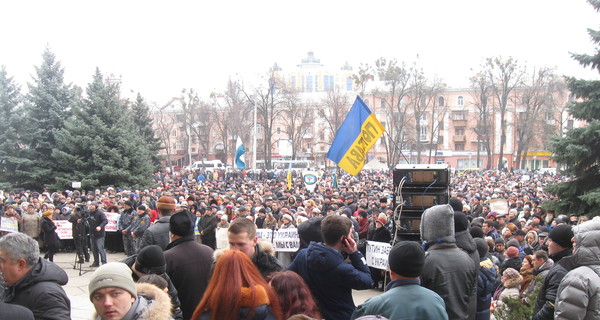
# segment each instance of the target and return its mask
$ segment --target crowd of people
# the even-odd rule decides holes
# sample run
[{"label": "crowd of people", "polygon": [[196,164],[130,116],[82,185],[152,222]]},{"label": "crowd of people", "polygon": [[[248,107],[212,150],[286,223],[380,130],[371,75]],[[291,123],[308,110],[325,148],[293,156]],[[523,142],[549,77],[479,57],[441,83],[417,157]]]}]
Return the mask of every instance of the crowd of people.
[{"label": "crowd of people", "polygon": [[[218,171],[160,172],[155,175],[155,185],[143,190],[121,190],[113,188],[85,192],[80,190],[0,193],[2,218],[15,220],[20,232],[2,231],[0,242],[0,263],[4,284],[1,311],[36,319],[69,319],[70,302],[61,286],[67,283],[66,273],[51,262],[57,250],[75,250],[80,264],[92,260],[91,268],[96,268],[89,285],[90,298],[100,319],[351,319],[377,314],[389,319],[489,319],[507,310],[507,297],[533,307],[533,319],[550,319],[577,312],[588,318],[598,318],[599,302],[595,297],[600,285],[600,222],[573,215],[556,215],[542,205],[554,197],[543,189],[546,185],[564,181],[567,177],[533,172],[473,171],[451,174],[449,204],[441,204],[428,208],[421,217],[420,242],[393,240],[397,230],[393,203],[395,188],[391,174],[383,172],[363,172],[357,177],[320,172],[316,190],[309,190],[296,172],[290,189],[285,172],[267,172]],[[293,254],[275,252],[271,243],[258,240],[257,229],[281,229],[297,227],[301,248]],[[367,266],[364,251],[367,240],[394,244],[389,254],[389,272]],[[352,290],[379,288],[386,291],[357,308],[352,299]],[[72,240],[61,240],[56,233],[56,220],[69,220],[72,224]],[[127,258],[121,262],[107,263],[106,250],[125,252]],[[228,248],[218,248],[216,235],[218,229],[227,229]],[[496,212],[491,204],[496,198],[506,202],[506,212]],[[117,216],[114,230],[107,231],[109,216]],[[55,292],[40,303],[41,294]],[[582,308],[581,297],[591,297]],[[40,248],[47,253],[40,258]]]}]

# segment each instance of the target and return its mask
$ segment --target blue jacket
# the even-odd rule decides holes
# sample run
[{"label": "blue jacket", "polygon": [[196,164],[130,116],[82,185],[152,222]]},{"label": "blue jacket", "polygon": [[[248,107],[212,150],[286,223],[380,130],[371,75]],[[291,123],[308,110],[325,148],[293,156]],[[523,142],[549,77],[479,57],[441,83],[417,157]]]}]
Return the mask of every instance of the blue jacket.
[{"label": "blue jacket", "polygon": [[380,315],[390,319],[401,319],[405,320],[414,319],[416,320],[427,319],[443,320],[448,318],[445,308],[445,304],[442,298],[436,293],[430,290],[420,286],[420,280],[417,279],[413,280],[397,280],[390,283],[386,288],[386,292],[378,296],[373,297],[357,308],[352,315],[352,320],[367,315]]},{"label": "blue jacket", "polygon": [[489,258],[485,258],[480,263],[480,269],[477,280],[477,309],[476,318],[477,320],[490,319],[490,306],[497,276],[495,266]]},{"label": "blue jacket", "polygon": [[352,296],[352,289],[362,290],[372,288],[372,281],[370,271],[364,260],[363,255],[358,251],[349,255],[352,264],[345,263],[341,252],[331,248],[322,243],[311,242],[307,248],[300,251],[288,269],[297,273],[304,279],[314,296],[323,317],[328,320],[349,319],[355,307]]}]

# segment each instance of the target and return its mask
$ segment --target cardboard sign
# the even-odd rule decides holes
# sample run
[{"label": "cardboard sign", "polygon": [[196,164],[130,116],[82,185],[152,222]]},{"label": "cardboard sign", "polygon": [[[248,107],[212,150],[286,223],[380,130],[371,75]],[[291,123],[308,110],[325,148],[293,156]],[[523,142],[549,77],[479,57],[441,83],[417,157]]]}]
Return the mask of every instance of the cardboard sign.
[{"label": "cardboard sign", "polygon": [[18,232],[18,222],[15,218],[5,217],[1,217],[0,224],[0,231],[14,232]]},{"label": "cardboard sign", "polygon": [[489,202],[491,212],[495,212],[498,214],[507,214],[508,212],[508,203],[506,199],[490,199]]},{"label": "cardboard sign", "polygon": [[258,240],[269,242],[271,242],[272,236],[273,231],[270,229],[257,229],[256,231],[256,235],[258,238]]},{"label": "cardboard sign", "polygon": [[390,251],[392,247],[389,243],[378,242],[372,241],[367,241],[366,252],[366,257],[367,265],[374,268],[379,269],[387,270],[388,264],[388,256]]},{"label": "cardboard sign", "polygon": [[56,226],[57,227],[56,232],[61,240],[68,239],[73,239],[72,234],[72,223],[66,220],[56,220],[54,222]]}]

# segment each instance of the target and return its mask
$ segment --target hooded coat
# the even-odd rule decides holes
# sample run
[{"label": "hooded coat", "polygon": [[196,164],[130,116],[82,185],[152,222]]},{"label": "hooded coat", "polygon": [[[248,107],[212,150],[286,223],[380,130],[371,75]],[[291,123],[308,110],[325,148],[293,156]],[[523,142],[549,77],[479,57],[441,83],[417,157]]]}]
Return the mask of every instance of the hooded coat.
[{"label": "hooded coat", "polygon": [[[167,293],[166,293],[154,285],[147,283],[137,283],[136,287],[138,295],[129,311],[121,320],[163,320],[171,318],[171,301]],[[100,320],[101,319],[96,313],[92,319]]]},{"label": "hooded coat", "polygon": [[372,288],[372,281],[369,268],[363,261],[363,256],[358,250],[348,256],[352,264],[345,263],[341,252],[325,245],[324,243],[311,242],[307,248],[300,251],[288,269],[297,273],[304,279],[314,296],[322,315],[326,319],[350,319],[355,307],[352,296],[352,289],[362,290]]},{"label": "hooded coat", "polygon": [[68,281],[68,277],[65,271],[52,262],[39,258],[38,261],[24,277],[12,286],[8,287],[5,295],[4,302],[23,306],[31,310],[36,320],[66,319],[70,319],[70,301],[62,286],[66,285]]},{"label": "hooded coat", "polygon": [[573,255],[573,261],[578,267],[567,273],[560,284],[556,298],[555,319],[600,319],[600,221],[590,221],[575,227],[576,249]]},{"label": "hooded coat", "polygon": [[477,279],[477,307],[476,320],[490,320],[490,306],[497,276],[495,265],[493,263],[489,258],[485,258],[480,263],[479,273]]},{"label": "hooded coat", "polygon": [[555,262],[548,272],[547,276],[545,277],[537,298],[532,319],[534,320],[549,319],[547,320],[554,319],[554,310],[558,288],[565,275],[575,267],[571,256],[572,252],[572,248],[570,248],[552,256],[551,257]]}]

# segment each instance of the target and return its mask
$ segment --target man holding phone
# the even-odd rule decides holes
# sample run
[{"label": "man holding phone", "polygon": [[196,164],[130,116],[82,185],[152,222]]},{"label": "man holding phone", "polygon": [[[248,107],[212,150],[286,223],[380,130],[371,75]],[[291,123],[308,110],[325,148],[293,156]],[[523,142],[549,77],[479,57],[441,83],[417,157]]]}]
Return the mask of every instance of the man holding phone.
[{"label": "man holding phone", "polygon": [[[311,290],[317,302],[322,315],[326,319],[349,319],[355,307],[352,296],[352,289],[361,290],[372,288],[372,281],[369,269],[362,254],[357,249],[357,244],[352,238],[352,223],[348,217],[333,215],[325,217],[321,224],[321,231],[324,242],[311,242],[308,247],[300,251],[288,269],[298,273],[305,281]],[[348,254],[351,264],[345,263],[342,251]]]}]

